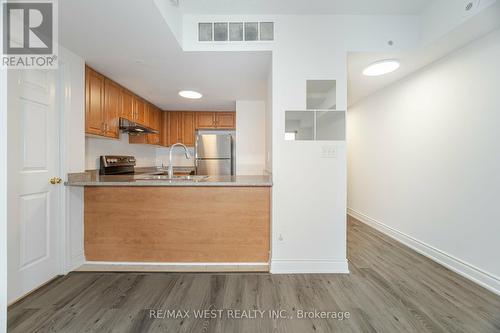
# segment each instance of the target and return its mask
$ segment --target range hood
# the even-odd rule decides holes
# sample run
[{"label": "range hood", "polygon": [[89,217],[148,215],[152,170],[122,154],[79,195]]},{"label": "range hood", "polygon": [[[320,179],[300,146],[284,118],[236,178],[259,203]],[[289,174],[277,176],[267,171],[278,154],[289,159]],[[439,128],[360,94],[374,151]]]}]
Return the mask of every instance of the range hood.
[{"label": "range hood", "polygon": [[124,118],[120,118],[119,121],[119,128],[122,132],[127,133],[131,135],[152,134],[158,134],[159,132],[155,130],[137,123],[130,121],[129,120]]}]

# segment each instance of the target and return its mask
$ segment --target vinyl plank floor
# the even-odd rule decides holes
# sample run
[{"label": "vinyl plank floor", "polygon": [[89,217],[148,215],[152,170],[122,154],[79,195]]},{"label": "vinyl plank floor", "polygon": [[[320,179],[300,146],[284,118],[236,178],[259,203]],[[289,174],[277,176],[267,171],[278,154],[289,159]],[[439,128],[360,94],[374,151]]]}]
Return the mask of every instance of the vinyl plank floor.
[{"label": "vinyl plank floor", "polygon": [[[456,274],[375,230],[350,217],[348,221],[348,253],[350,274],[317,274],[273,275],[262,273],[134,273],[74,272],[53,281],[8,308],[8,332],[251,332],[419,332],[468,332],[488,333],[500,332],[500,297]],[[315,311],[349,312],[350,317],[346,319],[297,318],[299,310]],[[150,310],[190,310],[185,319],[176,312],[177,318],[153,318]],[[209,319],[195,318],[193,310],[224,310],[222,316]],[[236,317],[237,310],[253,311],[258,318],[232,318],[229,311]],[[283,318],[272,318],[268,312],[274,310],[276,316],[281,309]],[[261,319],[257,311],[264,311]]]}]

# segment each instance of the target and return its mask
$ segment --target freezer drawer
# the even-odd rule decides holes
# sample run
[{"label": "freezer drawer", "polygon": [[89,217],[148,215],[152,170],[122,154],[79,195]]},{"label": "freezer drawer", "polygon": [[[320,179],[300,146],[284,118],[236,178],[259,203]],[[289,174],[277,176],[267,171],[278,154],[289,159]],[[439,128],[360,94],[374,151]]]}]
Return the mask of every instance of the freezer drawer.
[{"label": "freezer drawer", "polygon": [[231,158],[232,151],[231,140],[232,142],[231,135],[204,134],[196,136],[196,158],[205,159],[222,159]]},{"label": "freezer drawer", "polygon": [[232,166],[231,159],[212,159],[204,160],[196,159],[196,171],[197,175],[232,175]]}]

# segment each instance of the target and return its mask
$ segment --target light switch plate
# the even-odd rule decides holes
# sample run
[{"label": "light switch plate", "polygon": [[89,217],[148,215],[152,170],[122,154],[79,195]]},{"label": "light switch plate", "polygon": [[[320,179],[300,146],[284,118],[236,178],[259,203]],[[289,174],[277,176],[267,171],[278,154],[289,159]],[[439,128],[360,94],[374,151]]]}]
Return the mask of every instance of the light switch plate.
[{"label": "light switch plate", "polygon": [[337,156],[337,150],[336,146],[324,146],[322,147],[321,156],[323,158],[336,158]]}]

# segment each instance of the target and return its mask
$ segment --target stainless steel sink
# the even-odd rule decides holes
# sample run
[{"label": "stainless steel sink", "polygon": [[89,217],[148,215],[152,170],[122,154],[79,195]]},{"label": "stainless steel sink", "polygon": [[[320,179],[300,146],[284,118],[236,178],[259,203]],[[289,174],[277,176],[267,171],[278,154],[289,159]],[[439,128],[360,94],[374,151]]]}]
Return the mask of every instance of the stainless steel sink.
[{"label": "stainless steel sink", "polygon": [[180,176],[168,177],[170,176],[163,174],[165,173],[151,173],[147,174],[138,175],[134,176],[135,181],[136,180],[150,180],[173,181],[190,181],[197,182],[206,181],[209,177],[210,176],[200,175],[192,175]]}]

